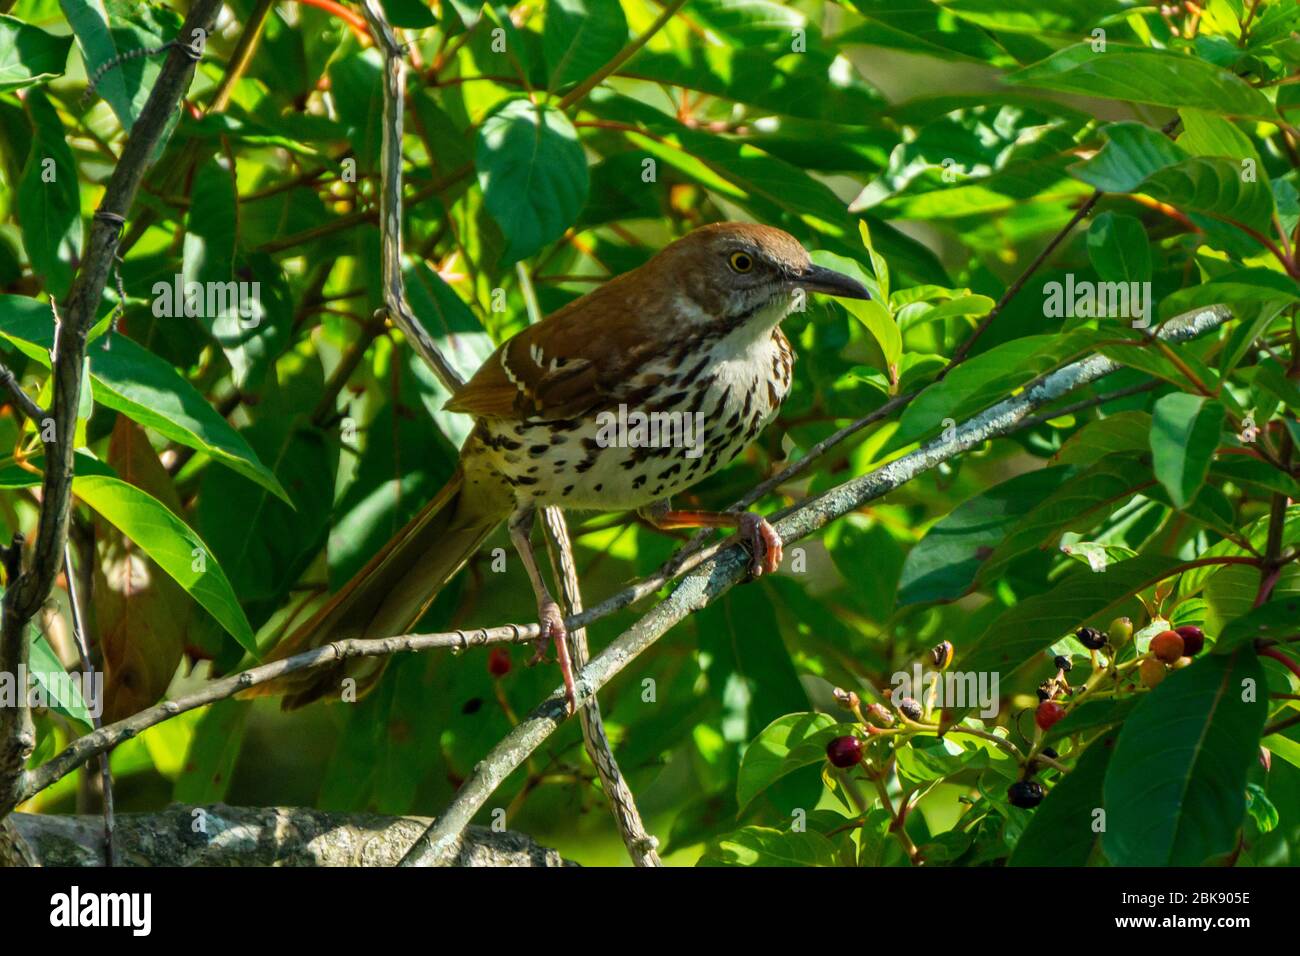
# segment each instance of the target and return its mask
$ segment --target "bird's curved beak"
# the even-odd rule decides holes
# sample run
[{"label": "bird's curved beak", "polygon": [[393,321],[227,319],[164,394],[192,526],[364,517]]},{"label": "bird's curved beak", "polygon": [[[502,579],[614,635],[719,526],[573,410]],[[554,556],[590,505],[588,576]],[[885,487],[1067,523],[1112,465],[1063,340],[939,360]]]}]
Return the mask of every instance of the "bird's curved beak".
[{"label": "bird's curved beak", "polygon": [[809,291],[822,293],[840,297],[866,300],[871,298],[870,293],[860,282],[844,274],[816,265],[812,265],[796,278],[797,285]]}]

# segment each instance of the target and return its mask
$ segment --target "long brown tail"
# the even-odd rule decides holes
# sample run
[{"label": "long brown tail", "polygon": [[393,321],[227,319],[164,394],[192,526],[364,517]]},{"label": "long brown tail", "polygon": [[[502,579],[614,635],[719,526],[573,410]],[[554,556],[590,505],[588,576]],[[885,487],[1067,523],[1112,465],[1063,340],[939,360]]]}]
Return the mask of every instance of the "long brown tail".
[{"label": "long brown tail", "polygon": [[[306,622],[273,649],[270,659],[275,661],[336,640],[389,637],[407,632],[421,617],[445,585],[509,513],[510,501],[465,485],[463,473],[459,468],[444,488],[337,593]],[[284,692],[283,710],[295,709],[327,695],[339,695],[343,679],[354,678],[358,697],[377,682],[387,658],[356,658],[324,669],[292,675],[256,688],[249,697]]]}]

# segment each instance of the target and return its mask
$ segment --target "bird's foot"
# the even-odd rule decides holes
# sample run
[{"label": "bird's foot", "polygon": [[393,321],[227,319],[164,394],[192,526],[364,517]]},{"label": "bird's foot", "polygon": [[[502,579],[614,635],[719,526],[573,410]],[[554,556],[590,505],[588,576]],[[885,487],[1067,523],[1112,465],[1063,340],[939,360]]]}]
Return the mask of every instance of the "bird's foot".
[{"label": "bird's foot", "polygon": [[755,578],[759,577],[764,573],[774,574],[778,571],[783,555],[783,543],[779,534],[761,515],[745,512],[739,517],[738,528],[741,536],[749,545],[753,556],[750,565],[750,575]]},{"label": "bird's foot", "polygon": [[566,693],[568,711],[571,715],[576,709],[576,687],[567,645],[567,632],[560,607],[554,600],[548,600],[538,606],[540,630],[535,655],[527,661],[527,667],[545,662],[548,648],[553,645],[556,651],[556,656],[562,672]]}]

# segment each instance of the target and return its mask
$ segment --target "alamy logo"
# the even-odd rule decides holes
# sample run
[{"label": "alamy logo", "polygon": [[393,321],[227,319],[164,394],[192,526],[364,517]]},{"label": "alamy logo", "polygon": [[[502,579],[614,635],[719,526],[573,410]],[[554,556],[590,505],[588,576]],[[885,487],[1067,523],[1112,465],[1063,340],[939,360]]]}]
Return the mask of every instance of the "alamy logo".
[{"label": "alamy logo", "polygon": [[16,707],[21,695],[25,695],[27,706],[31,708],[48,708],[61,701],[74,700],[79,696],[86,706],[87,712],[92,718],[101,716],[102,710],[104,681],[102,672],[96,672],[92,677],[80,672],[72,673],[60,670],[55,672],[29,671],[25,665],[20,665],[17,672],[0,672],[0,709]]},{"label": "alamy logo", "polygon": [[260,281],[245,282],[239,281],[186,281],[180,273],[173,276],[171,281],[157,281],[152,288],[154,298],[152,310],[156,317],[178,318],[182,317],[209,318],[236,317],[242,327],[252,329],[259,325],[264,314],[260,297]]},{"label": "alamy logo", "polygon": [[617,413],[604,411],[597,414],[598,431],[595,440],[600,447],[649,447],[658,448],[675,447],[687,449],[686,458],[700,458],[704,450],[702,438],[704,413],[660,412],[629,411],[625,404],[620,404]]},{"label": "alamy logo", "polygon": [[911,672],[897,671],[891,677],[894,701],[906,697],[925,701],[930,708],[979,708],[980,717],[991,718],[998,714],[1000,678],[999,672],[923,671],[919,662],[914,664]]},{"label": "alamy logo", "polygon": [[151,893],[124,893],[82,893],[77,885],[73,885],[68,893],[56,893],[51,898],[50,925],[54,927],[130,927],[134,936],[148,936],[151,931]]},{"label": "alamy logo", "polygon": [[1044,316],[1051,318],[1115,318],[1130,319],[1133,328],[1145,329],[1151,325],[1151,283],[1135,281],[1127,282],[1109,282],[1075,281],[1073,273],[1067,273],[1065,282],[1052,281],[1044,284]]}]

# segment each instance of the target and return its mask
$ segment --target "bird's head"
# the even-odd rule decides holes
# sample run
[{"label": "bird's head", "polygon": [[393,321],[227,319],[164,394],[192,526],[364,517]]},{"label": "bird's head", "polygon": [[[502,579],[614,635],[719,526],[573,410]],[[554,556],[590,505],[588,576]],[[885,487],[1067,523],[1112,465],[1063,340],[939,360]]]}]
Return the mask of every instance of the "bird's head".
[{"label": "bird's head", "polygon": [[866,288],[850,277],[812,263],[807,251],[793,236],[779,229],[756,224],[729,222],[701,227],[667,247],[652,261],[674,278],[679,295],[700,309],[700,321],[742,321],[750,319],[767,326],[776,325],[791,309],[799,290],[857,299],[871,298]]}]

